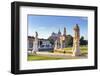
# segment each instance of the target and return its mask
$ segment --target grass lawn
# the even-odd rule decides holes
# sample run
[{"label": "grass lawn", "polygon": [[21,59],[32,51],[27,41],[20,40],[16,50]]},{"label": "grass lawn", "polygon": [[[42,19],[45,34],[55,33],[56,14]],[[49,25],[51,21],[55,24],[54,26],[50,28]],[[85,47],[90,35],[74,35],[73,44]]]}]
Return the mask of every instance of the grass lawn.
[{"label": "grass lawn", "polygon": [[28,61],[39,60],[53,60],[66,59],[79,59],[75,57],[73,58],[74,57],[67,58],[63,58],[51,57],[44,56],[34,55],[28,55]]},{"label": "grass lawn", "polygon": [[[66,47],[68,48],[64,48],[64,51],[60,50],[57,52],[61,53],[65,53],[63,52],[67,53],[72,54],[72,47]],[[80,46],[81,53],[84,54],[88,54],[88,46]]]},{"label": "grass lawn", "polygon": [[[80,50],[84,51],[82,50],[88,50],[88,46],[80,46]],[[68,48],[63,48],[66,50],[72,50],[72,47],[66,47]]]},{"label": "grass lawn", "polygon": [[[66,58],[48,57],[49,56],[31,55],[32,54],[28,55],[28,61],[32,61],[32,60],[58,60],[58,59],[65,59]],[[67,54],[72,54],[72,47],[67,47],[67,48],[64,48],[64,51],[61,50],[57,51],[58,53],[65,53],[65,54],[67,53]],[[88,47],[87,46],[80,46],[80,49],[82,53],[82,55],[86,56],[88,54]],[[70,58],[67,59],[76,59],[76,58],[72,58],[71,56]],[[66,51],[64,52],[64,51]]]},{"label": "grass lawn", "polygon": [[28,55],[28,61],[37,60],[55,60],[59,59],[63,59],[65,58],[61,58],[49,57],[45,56],[33,55],[35,56],[32,55]]}]

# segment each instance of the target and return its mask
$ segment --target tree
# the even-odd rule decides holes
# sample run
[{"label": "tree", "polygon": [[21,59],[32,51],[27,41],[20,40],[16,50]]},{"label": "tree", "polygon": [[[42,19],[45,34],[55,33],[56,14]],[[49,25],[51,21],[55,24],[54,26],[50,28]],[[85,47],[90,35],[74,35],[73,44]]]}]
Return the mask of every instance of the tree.
[{"label": "tree", "polygon": [[66,44],[68,46],[72,46],[73,44],[73,37],[71,35],[67,35],[66,41],[67,39]]},{"label": "tree", "polygon": [[80,41],[80,45],[87,45],[88,43],[88,41],[83,39],[85,38],[82,36],[81,35]]},{"label": "tree", "polygon": [[54,44],[54,38],[53,40],[50,36],[48,39],[53,46]]}]

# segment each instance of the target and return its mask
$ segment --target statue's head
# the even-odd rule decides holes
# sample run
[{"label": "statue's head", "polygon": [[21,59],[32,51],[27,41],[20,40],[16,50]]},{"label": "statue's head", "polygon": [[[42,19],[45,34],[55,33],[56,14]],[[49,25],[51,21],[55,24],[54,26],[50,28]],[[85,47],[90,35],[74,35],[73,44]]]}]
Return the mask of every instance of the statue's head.
[{"label": "statue's head", "polygon": [[77,23],[74,27],[75,32],[76,31],[79,31],[79,27]]},{"label": "statue's head", "polygon": [[39,35],[37,34],[39,33],[35,32],[36,33],[36,37]]}]

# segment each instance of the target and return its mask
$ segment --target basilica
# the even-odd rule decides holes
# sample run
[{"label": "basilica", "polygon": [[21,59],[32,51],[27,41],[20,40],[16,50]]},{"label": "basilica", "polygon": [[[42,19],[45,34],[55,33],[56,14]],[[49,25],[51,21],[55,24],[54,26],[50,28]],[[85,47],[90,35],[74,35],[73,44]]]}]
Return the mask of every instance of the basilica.
[{"label": "basilica", "polygon": [[66,47],[67,37],[66,31],[66,27],[64,27],[63,34],[61,33],[60,28],[58,32],[59,33],[55,33],[53,32],[50,37],[52,39],[54,40],[52,41],[56,42],[54,44],[55,48],[53,49],[65,48]]}]

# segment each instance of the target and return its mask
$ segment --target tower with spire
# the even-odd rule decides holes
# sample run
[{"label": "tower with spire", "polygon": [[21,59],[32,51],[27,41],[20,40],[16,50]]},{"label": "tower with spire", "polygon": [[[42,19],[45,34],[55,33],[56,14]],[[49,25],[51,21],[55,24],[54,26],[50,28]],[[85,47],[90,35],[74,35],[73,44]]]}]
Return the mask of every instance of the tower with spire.
[{"label": "tower with spire", "polygon": [[64,32],[63,34],[65,37],[66,33],[66,27],[64,27]]},{"label": "tower with spire", "polygon": [[60,29],[59,28],[58,35],[61,35]]},{"label": "tower with spire", "polygon": [[67,47],[67,43],[66,45],[67,41],[67,36],[66,31],[66,27],[64,27],[63,35],[64,39],[63,44],[64,48]]}]

